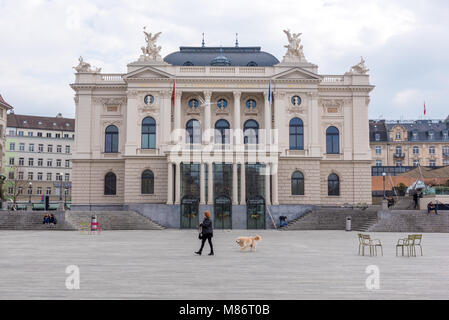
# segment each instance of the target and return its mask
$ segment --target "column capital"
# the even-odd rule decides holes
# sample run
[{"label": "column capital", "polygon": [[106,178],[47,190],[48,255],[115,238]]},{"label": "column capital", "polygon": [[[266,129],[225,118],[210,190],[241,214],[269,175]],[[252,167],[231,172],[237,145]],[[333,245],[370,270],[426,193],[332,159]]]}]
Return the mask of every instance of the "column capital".
[{"label": "column capital", "polygon": [[212,95],[212,91],[208,90],[204,91],[203,92],[204,96],[206,100],[210,100]]},{"label": "column capital", "polygon": [[175,97],[176,99],[180,99],[182,96],[183,92],[178,90],[176,90],[175,93]]},{"label": "column capital", "polygon": [[236,99],[240,99],[242,92],[240,91],[233,91],[234,98]]},{"label": "column capital", "polygon": [[166,98],[171,96],[171,91],[169,90],[160,90],[159,92],[162,97]]},{"label": "column capital", "polygon": [[273,94],[276,98],[284,98],[286,96],[286,92],[284,91],[274,91]]}]

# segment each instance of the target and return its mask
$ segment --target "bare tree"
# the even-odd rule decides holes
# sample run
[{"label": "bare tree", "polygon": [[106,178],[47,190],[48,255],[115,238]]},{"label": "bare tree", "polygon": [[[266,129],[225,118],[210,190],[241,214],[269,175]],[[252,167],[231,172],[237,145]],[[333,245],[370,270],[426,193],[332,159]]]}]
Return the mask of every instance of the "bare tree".
[{"label": "bare tree", "polygon": [[5,183],[5,191],[6,197],[13,202],[15,208],[17,203],[18,197],[22,195],[24,190],[26,191],[30,181],[27,179],[25,179],[25,173],[23,168],[19,166],[10,166],[8,171],[8,175],[7,179]]}]

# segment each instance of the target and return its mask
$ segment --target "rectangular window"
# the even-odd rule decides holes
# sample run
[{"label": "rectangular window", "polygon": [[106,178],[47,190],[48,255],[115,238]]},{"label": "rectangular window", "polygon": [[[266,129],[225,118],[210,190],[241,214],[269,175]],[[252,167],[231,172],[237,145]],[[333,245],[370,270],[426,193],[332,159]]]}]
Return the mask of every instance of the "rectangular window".
[{"label": "rectangular window", "polygon": [[33,137],[33,132],[29,131],[31,132],[28,132],[28,136],[31,137]]},{"label": "rectangular window", "polygon": [[435,167],[436,165],[436,160],[430,160],[429,163],[430,168],[431,167]]},{"label": "rectangular window", "polygon": [[376,160],[376,166],[381,167],[382,165],[382,160]]},{"label": "rectangular window", "polygon": [[24,166],[24,158],[19,158],[19,166]]},{"label": "rectangular window", "polygon": [[11,157],[13,158],[9,158],[9,165],[13,166],[14,164],[15,166],[15,158]]},{"label": "rectangular window", "polygon": [[65,152],[66,154],[70,154],[70,146],[67,145],[65,148]]},{"label": "rectangular window", "polygon": [[34,152],[34,144],[29,144],[29,152]]},{"label": "rectangular window", "polygon": [[436,147],[433,146],[429,147],[429,154],[435,154],[435,148]]},{"label": "rectangular window", "polygon": [[12,141],[9,145],[9,151],[15,151],[15,143],[13,142]]},{"label": "rectangular window", "polygon": [[61,145],[57,145],[57,153],[61,153],[62,151],[62,146]]},{"label": "rectangular window", "polygon": [[376,146],[376,154],[380,155],[382,153],[382,149],[381,146]]},{"label": "rectangular window", "polygon": [[62,176],[61,175],[60,173],[56,173],[56,181],[60,181]]},{"label": "rectangular window", "polygon": [[376,141],[380,141],[380,134],[376,133],[375,135],[375,139]]},{"label": "rectangular window", "polygon": [[65,181],[68,182],[70,181],[70,175],[71,174],[67,173],[65,175]]},{"label": "rectangular window", "polygon": [[43,179],[43,173],[41,172],[40,171],[37,175],[37,179],[38,181],[42,181]]},{"label": "rectangular window", "polygon": [[403,161],[400,160],[396,161],[396,165],[397,167],[401,167],[402,166],[402,162]]},{"label": "rectangular window", "polygon": [[33,180],[34,176],[33,172],[28,172],[28,180]]},{"label": "rectangular window", "polygon": [[24,180],[24,172],[19,172],[18,175],[18,180]]},{"label": "rectangular window", "polygon": [[12,187],[8,187],[8,192],[11,196],[14,192],[14,188]]},{"label": "rectangular window", "polygon": [[37,193],[38,195],[42,195],[42,187],[38,187],[37,189]]},{"label": "rectangular window", "polygon": [[413,162],[413,166],[416,167],[419,165],[419,160],[414,160]]},{"label": "rectangular window", "polygon": [[10,180],[14,180],[15,179],[15,175],[14,171],[10,171],[8,174],[9,181]]},{"label": "rectangular window", "polygon": [[8,133],[9,136],[15,136],[16,135],[14,130],[9,130]]},{"label": "rectangular window", "polygon": [[34,158],[29,158],[28,166],[29,165],[30,166],[34,166]]},{"label": "rectangular window", "polygon": [[66,168],[70,168],[70,160],[65,160],[65,166]]},{"label": "rectangular window", "polygon": [[51,138],[52,137],[52,133],[47,133],[46,136],[47,138]]},{"label": "rectangular window", "polygon": [[449,164],[449,159],[444,159],[443,162],[443,166],[448,166]]},{"label": "rectangular window", "polygon": [[25,151],[25,143],[20,143],[19,146],[19,151]]},{"label": "rectangular window", "polygon": [[52,181],[52,173],[47,173],[47,181]]},{"label": "rectangular window", "polygon": [[69,136],[68,134],[64,134],[64,138],[66,139],[70,137]]},{"label": "rectangular window", "polygon": [[46,195],[51,195],[52,191],[52,188],[51,187],[47,187],[46,191]]},{"label": "rectangular window", "polygon": [[61,159],[57,159],[56,161],[56,165],[57,167],[61,167],[62,163]]},{"label": "rectangular window", "polygon": [[38,147],[38,152],[43,152],[44,150],[44,145],[43,144],[39,144]]},{"label": "rectangular window", "polygon": [[23,187],[19,187],[18,190],[18,194],[21,195],[23,194]]},{"label": "rectangular window", "polygon": [[58,133],[54,136],[57,138],[61,138],[61,134]]},{"label": "rectangular window", "polygon": [[18,134],[20,136],[24,136],[24,131],[19,131]]},{"label": "rectangular window", "polygon": [[33,194],[32,189],[33,191],[32,187],[28,187],[28,195],[32,195]]},{"label": "rectangular window", "polygon": [[43,166],[43,159],[38,159],[38,166],[41,167]]},{"label": "rectangular window", "polygon": [[47,150],[48,153],[52,153],[53,151],[53,146],[52,145],[48,145]]},{"label": "rectangular window", "polygon": [[47,167],[52,167],[52,159],[47,159]]}]

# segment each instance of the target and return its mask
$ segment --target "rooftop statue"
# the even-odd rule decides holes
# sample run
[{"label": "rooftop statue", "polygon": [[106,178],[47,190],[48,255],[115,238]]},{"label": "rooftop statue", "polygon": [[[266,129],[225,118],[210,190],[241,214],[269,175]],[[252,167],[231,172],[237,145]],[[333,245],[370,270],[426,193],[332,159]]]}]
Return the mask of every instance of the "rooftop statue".
[{"label": "rooftop statue", "polygon": [[287,36],[289,44],[283,47],[287,48],[287,52],[285,56],[284,57],[283,62],[306,62],[306,60],[303,51],[303,46],[301,45],[301,41],[300,37],[303,33],[291,33],[289,29],[285,30],[284,31],[284,32]]},{"label": "rooftop statue", "polygon": [[370,70],[366,67],[365,62],[365,61],[362,56],[361,59],[361,61],[357,64],[351,67],[350,73],[354,74],[358,74],[365,75]]},{"label": "rooftop statue", "polygon": [[73,68],[79,73],[97,73],[101,72],[101,68],[98,68],[92,69],[91,65],[89,63],[85,62],[82,56],[79,57],[79,62],[78,66],[74,67]]},{"label": "rooftop statue", "polygon": [[156,44],[157,40],[161,34],[161,32],[159,32],[154,35],[153,34],[146,31],[146,27],[144,27],[144,31],[145,39],[147,43],[146,47],[142,47],[141,49],[143,53],[140,58],[139,61],[161,61],[162,59],[161,54],[160,56],[161,47]]}]

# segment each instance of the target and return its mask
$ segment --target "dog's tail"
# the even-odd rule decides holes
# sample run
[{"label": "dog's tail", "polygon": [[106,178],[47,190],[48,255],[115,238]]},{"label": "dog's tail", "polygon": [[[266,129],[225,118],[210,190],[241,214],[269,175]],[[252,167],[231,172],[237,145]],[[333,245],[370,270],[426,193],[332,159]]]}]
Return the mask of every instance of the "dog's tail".
[{"label": "dog's tail", "polygon": [[255,239],[256,241],[260,241],[262,239],[260,235],[256,235]]}]

